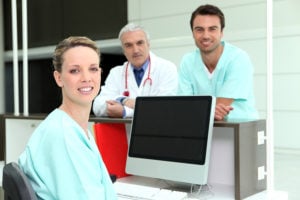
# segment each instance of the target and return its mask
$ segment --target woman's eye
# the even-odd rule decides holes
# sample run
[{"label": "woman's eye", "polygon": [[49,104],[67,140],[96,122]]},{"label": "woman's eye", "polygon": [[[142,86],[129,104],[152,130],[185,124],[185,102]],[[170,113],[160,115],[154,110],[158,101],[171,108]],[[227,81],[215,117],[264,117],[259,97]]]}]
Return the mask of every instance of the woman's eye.
[{"label": "woman's eye", "polygon": [[96,67],[92,67],[90,70],[94,72],[96,72],[100,70],[100,68]]},{"label": "woman's eye", "polygon": [[71,71],[70,69],[70,73],[75,74],[73,73],[78,73],[80,71],[76,69],[72,69]]}]

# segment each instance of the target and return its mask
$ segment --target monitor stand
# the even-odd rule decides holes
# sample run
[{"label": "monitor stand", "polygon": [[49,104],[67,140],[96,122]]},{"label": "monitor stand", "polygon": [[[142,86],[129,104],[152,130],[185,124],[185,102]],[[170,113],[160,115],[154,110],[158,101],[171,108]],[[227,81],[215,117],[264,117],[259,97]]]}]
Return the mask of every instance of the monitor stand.
[{"label": "monitor stand", "polygon": [[182,191],[188,193],[189,198],[198,199],[211,199],[214,195],[214,193],[212,189],[212,186],[208,184],[202,185],[193,184],[178,182],[163,180],[161,180],[163,186],[160,187],[163,188],[176,191]]}]

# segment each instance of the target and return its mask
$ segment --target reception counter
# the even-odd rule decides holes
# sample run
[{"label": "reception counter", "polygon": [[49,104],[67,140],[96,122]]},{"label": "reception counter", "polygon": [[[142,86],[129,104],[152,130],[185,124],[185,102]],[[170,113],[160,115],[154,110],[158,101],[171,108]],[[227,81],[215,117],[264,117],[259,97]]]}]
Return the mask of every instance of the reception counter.
[{"label": "reception counter", "polygon": [[[260,120],[248,121],[242,120],[235,121],[216,121],[214,124],[209,175],[208,182],[213,185],[215,184],[227,186],[232,190],[231,192],[234,199],[243,199],[259,192],[266,190],[267,184],[267,177],[264,173],[267,167],[266,156],[266,143],[265,139],[266,133],[266,120]],[[1,143],[0,158],[6,163],[17,160],[21,152],[23,151],[28,140],[33,131],[47,115],[13,116],[15,115],[1,115],[0,122],[0,145]],[[126,123],[129,128],[132,120],[131,118],[124,119],[102,118],[90,116],[90,126],[92,127],[94,123]]]}]

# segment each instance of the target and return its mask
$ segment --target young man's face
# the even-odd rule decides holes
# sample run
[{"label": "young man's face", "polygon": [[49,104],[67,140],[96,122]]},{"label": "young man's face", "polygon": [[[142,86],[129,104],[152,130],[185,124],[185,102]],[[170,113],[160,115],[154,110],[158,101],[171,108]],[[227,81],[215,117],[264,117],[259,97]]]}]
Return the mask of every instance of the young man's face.
[{"label": "young man's face", "polygon": [[196,45],[200,50],[203,53],[209,53],[214,51],[220,44],[221,40],[223,36],[223,33],[221,29],[221,25],[219,17],[214,15],[197,15],[194,20],[193,23],[193,37],[195,41]]}]

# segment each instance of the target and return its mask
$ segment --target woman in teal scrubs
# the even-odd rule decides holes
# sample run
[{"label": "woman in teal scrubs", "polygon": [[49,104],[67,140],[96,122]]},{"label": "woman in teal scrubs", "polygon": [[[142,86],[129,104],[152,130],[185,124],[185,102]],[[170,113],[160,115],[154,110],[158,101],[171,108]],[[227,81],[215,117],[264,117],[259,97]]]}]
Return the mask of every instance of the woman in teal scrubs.
[{"label": "woman in teal scrubs", "polygon": [[54,77],[57,84],[61,89],[62,93],[62,104],[48,115],[46,119],[39,125],[32,135],[27,145],[25,150],[19,158],[19,164],[29,179],[39,199],[52,200],[56,199],[63,200],[93,200],[113,200],[117,199],[110,177],[100,155],[92,134],[88,129],[88,122],[93,99],[95,98],[99,91],[101,78],[100,57],[100,51],[94,42],[85,37],[69,37],[58,44],[55,50],[53,58],[54,72]]}]

